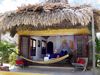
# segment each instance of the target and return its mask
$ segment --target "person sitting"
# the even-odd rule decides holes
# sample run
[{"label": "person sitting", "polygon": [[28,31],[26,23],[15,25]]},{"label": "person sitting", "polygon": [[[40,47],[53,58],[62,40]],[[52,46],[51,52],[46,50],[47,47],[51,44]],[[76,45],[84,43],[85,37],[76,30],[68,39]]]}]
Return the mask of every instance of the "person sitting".
[{"label": "person sitting", "polygon": [[62,44],[60,48],[61,52],[67,54],[71,54],[72,52],[71,48],[69,47],[67,41],[65,39],[62,43]]},{"label": "person sitting", "polygon": [[60,56],[60,57],[65,55],[69,53],[66,51],[61,50],[60,54],[59,52]]},{"label": "person sitting", "polygon": [[69,57],[67,58],[71,59],[72,58],[72,54],[71,56],[72,52],[71,49],[68,45],[66,40],[65,39],[62,43],[62,44],[59,50],[61,50],[58,54],[58,50],[56,49],[54,50],[54,54],[51,54],[49,58],[49,59],[54,58],[61,57],[67,54],[69,54]]},{"label": "person sitting", "polygon": [[57,49],[55,49],[54,52],[54,54],[51,54],[49,58],[49,59],[53,58],[57,58],[60,57],[59,52],[58,54]]},{"label": "person sitting", "polygon": [[60,53],[60,57],[65,55],[68,54],[69,54],[69,57],[67,58],[70,63],[73,56],[72,51],[72,50],[69,46],[66,40],[65,39],[62,43],[62,44],[60,48],[61,52]]}]

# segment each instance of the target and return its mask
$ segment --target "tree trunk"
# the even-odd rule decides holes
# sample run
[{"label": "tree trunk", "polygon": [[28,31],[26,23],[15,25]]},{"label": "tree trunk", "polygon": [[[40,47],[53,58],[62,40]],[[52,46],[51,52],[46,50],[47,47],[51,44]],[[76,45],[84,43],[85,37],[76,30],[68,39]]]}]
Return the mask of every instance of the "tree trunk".
[{"label": "tree trunk", "polygon": [[3,58],[1,58],[0,66],[3,66]]},{"label": "tree trunk", "polygon": [[1,61],[0,66],[3,66],[3,62],[2,63]]}]

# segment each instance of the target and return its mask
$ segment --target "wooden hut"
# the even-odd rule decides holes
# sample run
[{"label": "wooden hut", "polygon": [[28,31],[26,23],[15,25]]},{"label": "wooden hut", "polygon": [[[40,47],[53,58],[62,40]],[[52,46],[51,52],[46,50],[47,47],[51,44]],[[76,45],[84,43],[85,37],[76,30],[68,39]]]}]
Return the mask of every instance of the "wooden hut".
[{"label": "wooden hut", "polygon": [[0,15],[0,30],[1,32],[10,31],[12,36],[14,36],[14,34],[18,34],[19,36],[19,53],[25,57],[30,59],[33,60],[40,60],[44,58],[47,54],[53,54],[56,48],[60,53],[60,48],[63,41],[65,39],[68,44],[68,45],[71,49],[75,57],[88,57],[90,61],[92,60],[91,55],[92,57],[92,53],[91,46],[92,48],[91,42],[88,41],[92,38],[91,33],[91,20],[93,13],[94,15],[95,25],[96,31],[99,31],[100,27],[99,26],[100,18],[100,14],[99,10],[96,10],[92,9],[92,7],[88,5],[82,5],[72,6],[68,4],[67,5],[67,0],[66,2],[59,0],[59,2],[53,2],[53,0],[50,0],[43,4],[30,5],[32,4],[22,6],[15,10],[16,11],[5,12],[4,14]]}]

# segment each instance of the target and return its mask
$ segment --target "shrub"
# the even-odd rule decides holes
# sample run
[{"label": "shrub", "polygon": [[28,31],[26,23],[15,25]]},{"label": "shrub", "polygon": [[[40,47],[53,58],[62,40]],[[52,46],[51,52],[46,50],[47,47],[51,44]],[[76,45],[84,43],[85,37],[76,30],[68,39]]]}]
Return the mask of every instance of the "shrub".
[{"label": "shrub", "polygon": [[1,64],[2,66],[4,62],[5,63],[8,63],[9,61],[9,55],[13,52],[11,51],[15,50],[15,45],[10,43],[6,41],[0,41],[0,56],[1,60],[0,58]]},{"label": "shrub", "polygon": [[[18,53],[18,49],[16,48],[15,52],[12,52],[9,57],[9,64],[11,64],[11,65],[15,65],[16,62],[16,59],[17,59],[17,54],[16,53]],[[15,52],[17,52],[15,53]]]},{"label": "shrub", "polygon": [[99,54],[96,54],[96,61],[97,65],[96,63],[97,67],[100,67],[100,53],[99,55],[100,51],[100,39],[96,38],[96,52]]}]

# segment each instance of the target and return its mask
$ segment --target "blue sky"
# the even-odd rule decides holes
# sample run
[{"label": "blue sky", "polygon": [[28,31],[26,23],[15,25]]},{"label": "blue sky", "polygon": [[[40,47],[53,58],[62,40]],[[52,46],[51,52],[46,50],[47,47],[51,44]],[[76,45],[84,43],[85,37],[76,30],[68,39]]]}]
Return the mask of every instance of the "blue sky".
[{"label": "blue sky", "polygon": [[11,11],[9,10],[14,10],[19,6],[20,6],[24,4],[29,4],[29,3],[33,4],[41,2],[41,0],[0,0],[0,12]]},{"label": "blue sky", "polygon": [[[15,10],[17,7],[22,5],[23,4],[30,4],[28,3],[33,4],[43,2],[45,0],[0,0],[0,12],[10,11],[11,10]],[[69,3],[74,4],[85,4],[83,3],[87,4],[85,3],[89,4],[92,4],[94,7],[99,8],[100,8],[100,0],[69,0]]]},{"label": "blue sky", "polygon": [[100,0],[69,0],[69,3],[78,4],[90,4],[96,8],[99,8],[100,10]]}]

